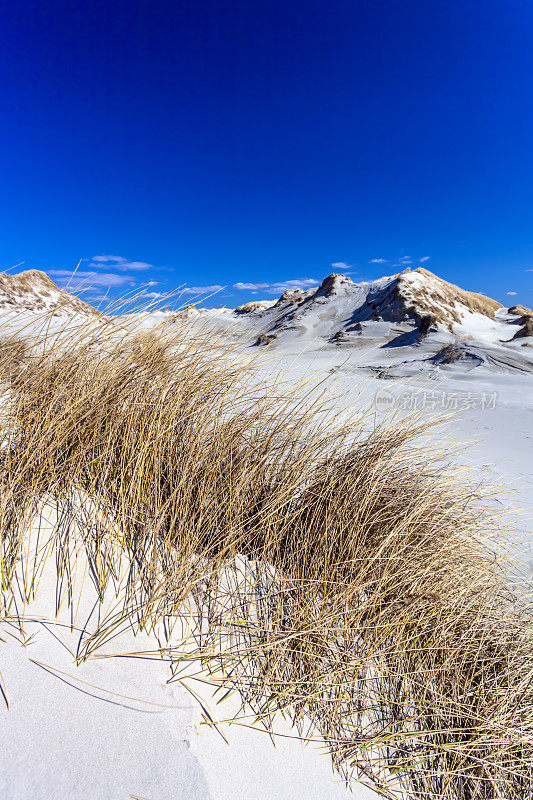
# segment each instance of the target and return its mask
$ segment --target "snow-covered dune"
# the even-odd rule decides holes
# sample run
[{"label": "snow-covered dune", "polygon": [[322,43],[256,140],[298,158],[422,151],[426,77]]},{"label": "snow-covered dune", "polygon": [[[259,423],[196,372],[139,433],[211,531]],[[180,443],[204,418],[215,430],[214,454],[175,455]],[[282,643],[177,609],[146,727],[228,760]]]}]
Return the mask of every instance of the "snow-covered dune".
[{"label": "snow-covered dune", "polygon": [[0,312],[18,312],[23,311],[31,314],[42,315],[49,313],[55,316],[81,315],[90,317],[99,316],[99,312],[90,305],[64,289],[60,289],[50,278],[46,273],[38,270],[28,270],[14,275],[0,273]]},{"label": "snow-covered dune", "polygon": [[[475,292],[467,291],[444,280],[422,267],[372,281],[355,282],[347,275],[331,274],[315,289],[285,291],[277,301],[256,301],[239,306],[232,313],[227,309],[200,309],[188,307],[174,315],[175,320],[187,318],[194,324],[217,333],[226,333],[243,344],[266,347],[274,351],[300,352],[304,350],[323,351],[343,350],[348,357],[355,353],[362,366],[389,368],[406,375],[422,370],[433,372],[448,368],[456,352],[459,363],[453,368],[468,371],[481,367],[485,370],[531,372],[533,368],[533,312],[524,307],[505,308],[497,301]],[[438,356],[446,349],[445,358]]]}]

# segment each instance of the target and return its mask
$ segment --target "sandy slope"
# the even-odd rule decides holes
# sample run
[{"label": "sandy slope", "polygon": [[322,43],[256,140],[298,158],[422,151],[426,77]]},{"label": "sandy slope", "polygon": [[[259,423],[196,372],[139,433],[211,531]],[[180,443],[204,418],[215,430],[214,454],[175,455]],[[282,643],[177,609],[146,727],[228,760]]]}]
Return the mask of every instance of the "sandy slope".
[{"label": "sandy slope", "polygon": [[[226,723],[238,709],[232,700],[221,703],[214,696],[215,684],[196,664],[190,665],[189,676],[170,683],[170,664],[157,654],[161,641],[157,633],[133,635],[130,629],[122,630],[79,666],[74,661],[87,636],[112,612],[121,597],[128,566],[118,564],[116,586],[98,603],[81,538],[72,561],[72,606],[68,609],[64,596],[58,600],[56,559],[52,548],[41,572],[33,573],[38,528],[35,524],[28,540],[25,567],[18,570],[18,587],[30,584],[30,575],[39,575],[38,599],[24,603],[21,589],[14,592],[18,623],[11,617],[0,624],[0,658],[2,681],[0,740],[0,796],[4,800],[124,800],[135,797],[144,800],[277,800],[281,797],[291,800],[370,800],[377,795],[361,786],[352,795],[333,773],[329,757],[318,742],[304,747],[288,724],[280,721],[275,745],[264,731]],[[45,522],[39,529],[39,553],[47,552],[52,527]],[[215,728],[205,724],[205,712],[220,724]],[[43,520],[55,518],[54,512],[45,509]],[[61,606],[56,616],[56,602]]]}]

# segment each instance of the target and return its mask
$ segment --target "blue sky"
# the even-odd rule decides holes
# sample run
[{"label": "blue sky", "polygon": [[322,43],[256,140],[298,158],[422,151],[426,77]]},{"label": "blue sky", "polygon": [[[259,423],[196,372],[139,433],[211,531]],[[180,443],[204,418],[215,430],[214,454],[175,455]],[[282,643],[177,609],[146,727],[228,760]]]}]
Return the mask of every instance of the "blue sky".
[{"label": "blue sky", "polygon": [[206,304],[233,306],[257,296],[273,297],[289,285],[311,286],[332,270],[349,272],[354,280],[368,279],[422,263],[448,280],[493,296],[505,303],[533,304],[533,4],[530,0],[305,0],[188,0],[27,0],[3,5],[0,50],[4,79],[0,93],[1,133],[0,268],[42,268],[63,285],[81,259],[76,280],[86,285],[90,298],[140,289],[153,296],[185,285],[188,298],[216,291]]}]

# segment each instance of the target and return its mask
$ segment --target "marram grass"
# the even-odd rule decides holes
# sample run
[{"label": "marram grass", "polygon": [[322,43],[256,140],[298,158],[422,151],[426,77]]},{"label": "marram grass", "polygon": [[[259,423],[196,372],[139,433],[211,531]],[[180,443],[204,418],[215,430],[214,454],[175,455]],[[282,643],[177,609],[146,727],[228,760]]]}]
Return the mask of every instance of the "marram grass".
[{"label": "marram grass", "polygon": [[[12,337],[0,346],[0,378],[3,382],[0,519],[3,614],[13,613],[10,598],[28,524],[44,501],[60,508],[54,530],[60,575],[68,574],[71,540],[82,527],[101,595],[112,578],[117,557],[128,561],[128,589],[122,607],[83,643],[79,659],[92,655],[126,623],[140,629],[169,629],[186,607],[190,619],[187,659],[200,659],[226,689],[241,692],[243,714],[252,709],[268,730],[276,713],[289,714],[304,739],[311,724],[324,737],[336,768],[347,780],[362,779],[387,797],[453,800],[530,800],[533,796],[533,631],[530,613],[506,584],[505,569],[492,544],[499,525],[484,504],[481,489],[457,478],[438,452],[426,445],[427,422],[397,419],[377,426],[363,413],[332,420],[319,397],[303,385],[288,394],[275,384],[262,383],[252,366],[239,362],[224,345],[179,328],[140,333],[121,325],[93,320],[85,329],[29,345]],[[177,675],[184,650],[173,646],[170,639],[160,648]]]}]

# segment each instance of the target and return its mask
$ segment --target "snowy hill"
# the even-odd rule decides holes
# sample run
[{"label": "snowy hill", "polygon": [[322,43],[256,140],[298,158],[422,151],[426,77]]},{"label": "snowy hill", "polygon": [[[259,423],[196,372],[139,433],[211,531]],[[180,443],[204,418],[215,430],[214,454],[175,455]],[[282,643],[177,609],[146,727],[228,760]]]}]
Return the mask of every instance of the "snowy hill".
[{"label": "snowy hill", "polygon": [[[533,371],[533,316],[529,309],[519,306],[506,309],[497,301],[476,292],[467,291],[444,280],[421,267],[371,281],[355,283],[347,275],[329,274],[317,289],[285,292],[276,303],[259,302],[239,307],[233,314],[246,319],[243,323],[253,336],[256,345],[290,348],[314,345],[322,348],[330,346],[352,349],[380,349],[381,357],[373,355],[371,366],[399,366],[414,359],[417,363],[416,369],[447,369],[457,360],[459,368],[468,371],[478,366],[499,371]],[[443,358],[438,357],[440,352],[457,344],[457,349],[449,349]]]},{"label": "snowy hill", "polygon": [[69,316],[75,314],[80,314],[89,317],[100,316],[99,312],[90,305],[55,284],[46,273],[38,270],[27,270],[15,275],[0,273],[0,312],[18,312],[22,311],[42,315],[50,313],[54,316]]},{"label": "snowy hill", "polygon": [[441,279],[423,268],[368,282],[355,283],[348,276],[334,274],[328,275],[316,290],[298,293],[292,292],[290,297],[285,294],[269,312],[276,317],[273,327],[280,335],[284,330],[301,330],[305,328],[320,336],[332,336],[340,332],[351,333],[362,333],[362,323],[382,322],[391,323],[407,323],[418,330],[423,338],[432,328],[449,331],[472,329],[494,321],[502,306],[496,301],[482,295],[465,291]]}]

